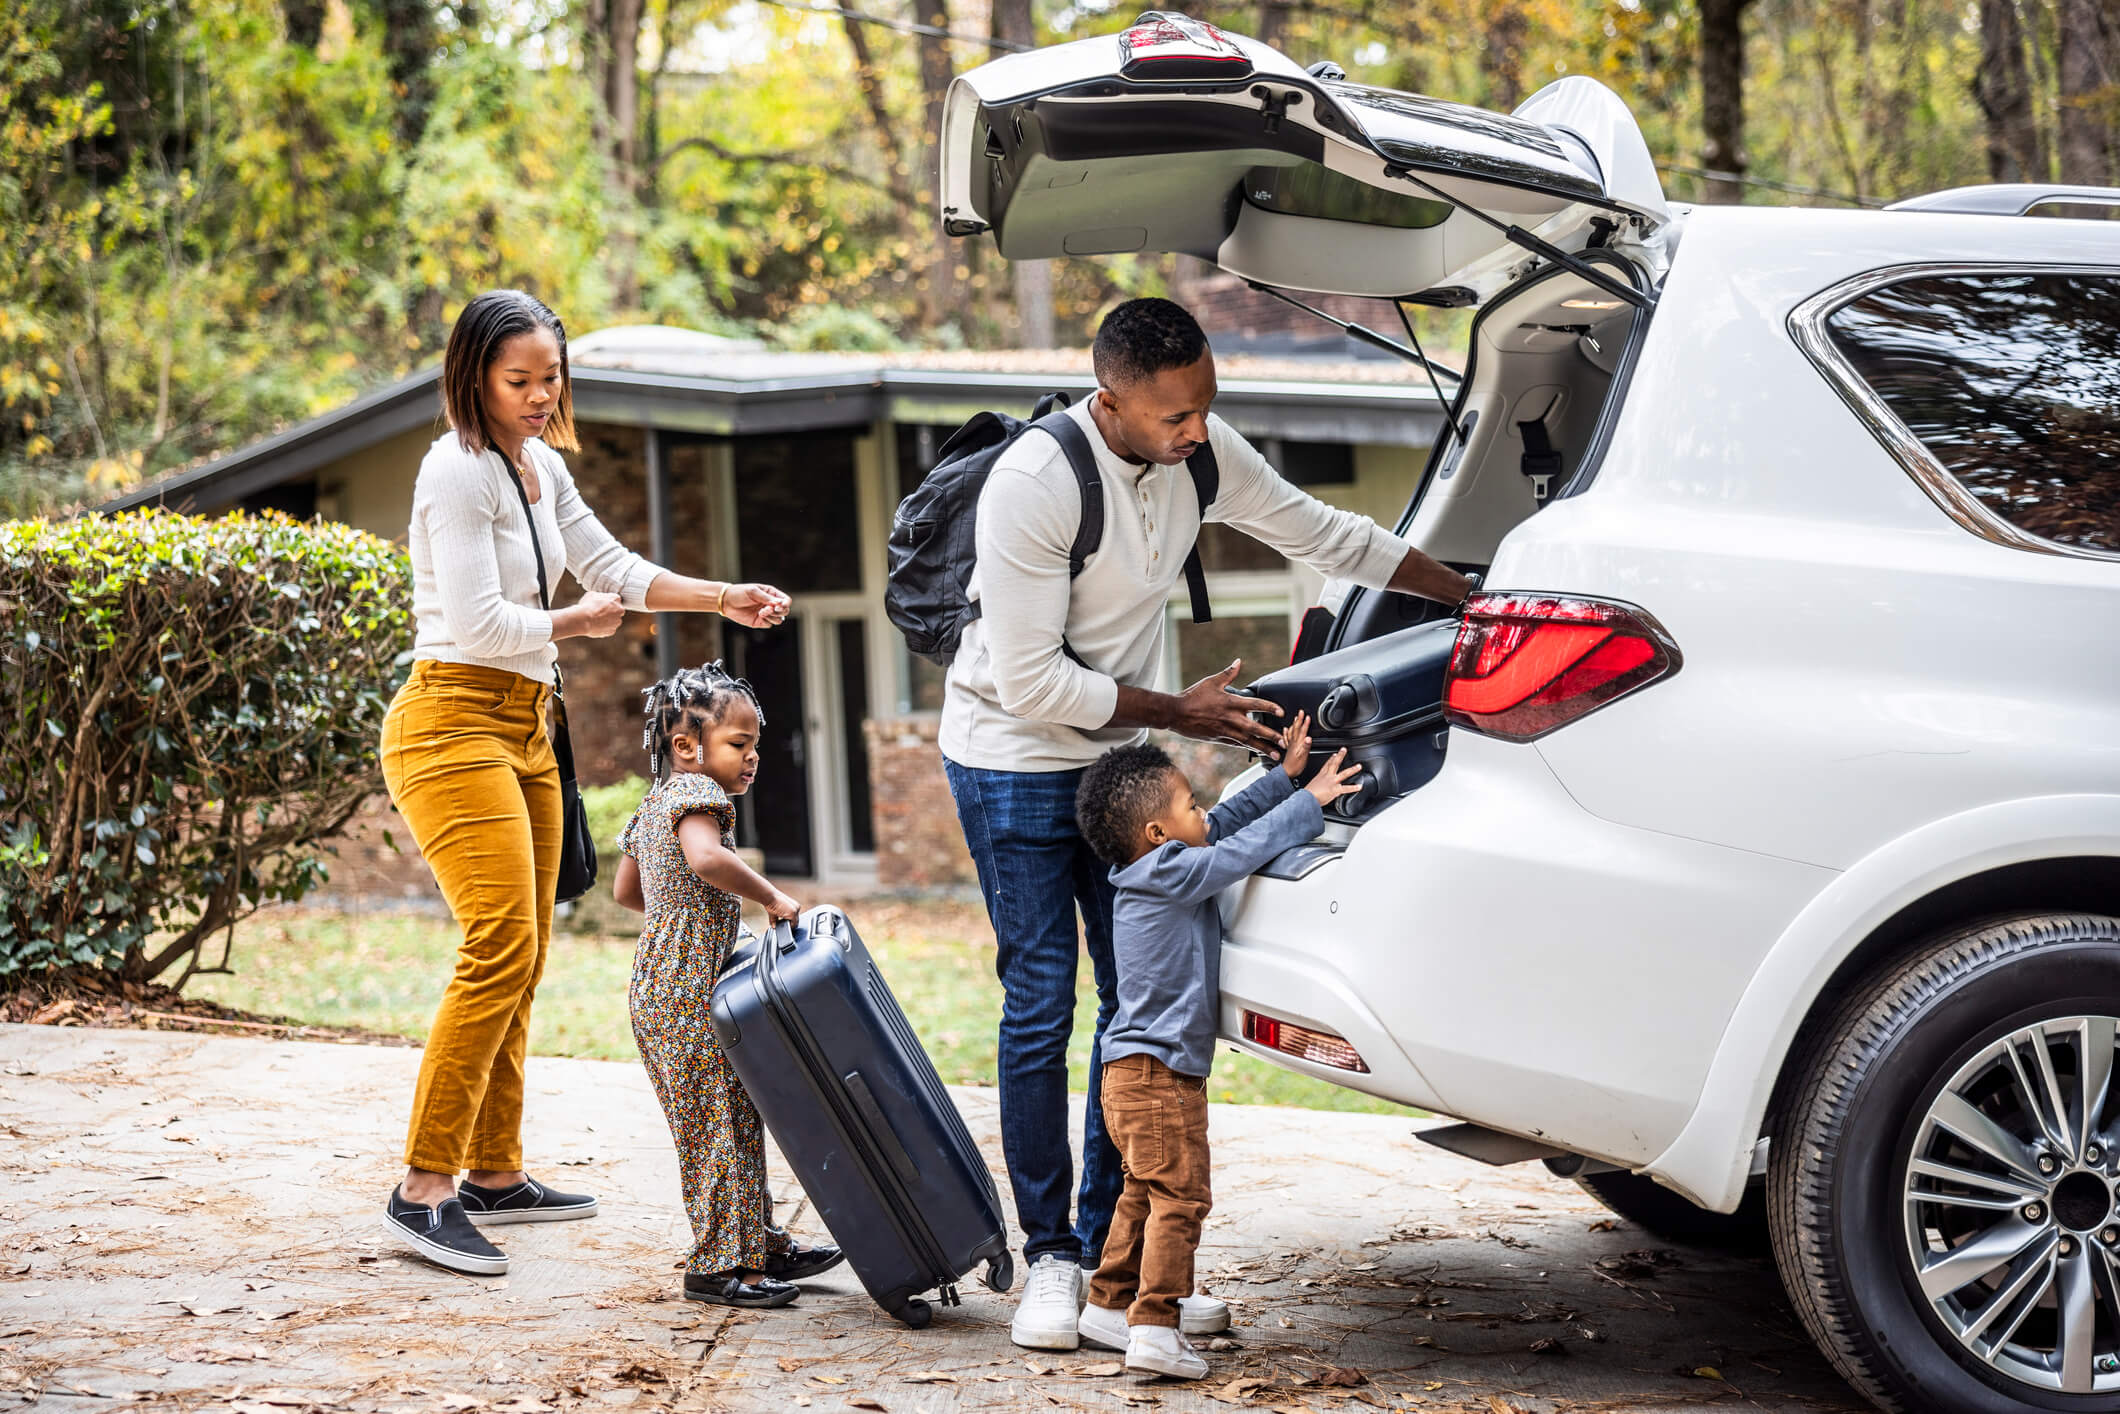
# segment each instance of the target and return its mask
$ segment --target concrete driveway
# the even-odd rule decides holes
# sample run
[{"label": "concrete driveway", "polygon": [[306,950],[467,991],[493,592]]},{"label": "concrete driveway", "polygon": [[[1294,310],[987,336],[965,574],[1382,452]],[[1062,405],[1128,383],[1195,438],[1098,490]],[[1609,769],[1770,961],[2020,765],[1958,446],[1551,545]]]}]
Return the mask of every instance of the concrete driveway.
[{"label": "concrete driveway", "polygon": [[[1666,1249],[1534,1166],[1492,1170],[1418,1144],[1407,1119],[1217,1106],[1212,1118],[1218,1204],[1201,1253],[1205,1284],[1231,1302],[1238,1322],[1208,1381],[1191,1386],[1126,1378],[1105,1353],[1031,1354],[1007,1341],[1008,1303],[975,1284],[923,1332],[905,1331],[873,1307],[844,1268],[813,1284],[795,1308],[741,1315],[674,1299],[684,1226],[667,1132],[637,1066],[556,1058],[532,1061],[528,1125],[533,1171],[603,1198],[594,1221],[501,1229],[514,1271],[503,1280],[454,1277],[401,1254],[379,1225],[419,1054],[404,1048],[12,1025],[0,1031],[0,1408],[100,1411],[146,1406],[286,1414],[306,1409],[413,1414],[532,1414],[608,1408],[947,1414],[958,1410],[1393,1410],[1538,1411],[1860,1409],[1790,1316],[1770,1263]],[[957,1091],[966,1119],[1000,1172],[993,1092]],[[797,1186],[775,1159],[775,1190],[796,1230],[813,1233]]]}]

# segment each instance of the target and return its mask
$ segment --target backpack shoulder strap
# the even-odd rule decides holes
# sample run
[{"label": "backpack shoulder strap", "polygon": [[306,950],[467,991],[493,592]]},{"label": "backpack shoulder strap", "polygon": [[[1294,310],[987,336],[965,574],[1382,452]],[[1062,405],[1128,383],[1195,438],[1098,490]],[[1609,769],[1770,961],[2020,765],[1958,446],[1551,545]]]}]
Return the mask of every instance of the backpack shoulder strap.
[{"label": "backpack shoulder strap", "polygon": [[1081,497],[1081,518],[1069,555],[1070,579],[1080,575],[1089,557],[1100,547],[1104,525],[1105,509],[1101,474],[1092,448],[1078,421],[1063,411],[1041,417],[1031,425],[1043,430],[1058,442],[1074,471]]},{"label": "backpack shoulder strap", "polygon": [[[1210,441],[1203,441],[1186,464],[1194,482],[1203,527],[1207,511],[1219,492],[1219,468]],[[1183,569],[1191,604],[1193,623],[1206,623],[1213,620],[1203,566],[1196,541],[1189,551]]]}]

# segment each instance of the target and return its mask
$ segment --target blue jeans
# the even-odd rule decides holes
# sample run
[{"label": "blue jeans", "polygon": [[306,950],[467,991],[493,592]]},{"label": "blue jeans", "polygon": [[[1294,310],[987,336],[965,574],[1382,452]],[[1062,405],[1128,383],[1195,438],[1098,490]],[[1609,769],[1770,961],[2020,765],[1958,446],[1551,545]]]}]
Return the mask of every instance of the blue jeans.
[{"label": "blue jeans", "polygon": [[[1005,993],[998,1048],[999,1097],[1004,1155],[1017,1205],[1026,1261],[1057,1254],[1093,1267],[1101,1253],[1123,1180],[1120,1158],[1105,1129],[1100,1093],[1102,1036],[1117,1006],[1112,934],[1113,891],[1108,869],[1091,851],[1076,825],[1075,796],[1083,771],[1015,772],[966,767],[946,759],[947,776],[997,939],[997,972]],[[1079,907],[1099,1000],[1088,1080],[1081,1180],[1072,1228],[1068,1219],[1074,1167],[1067,1132],[1067,1051],[1072,1029],[1079,945],[1076,918]]]}]

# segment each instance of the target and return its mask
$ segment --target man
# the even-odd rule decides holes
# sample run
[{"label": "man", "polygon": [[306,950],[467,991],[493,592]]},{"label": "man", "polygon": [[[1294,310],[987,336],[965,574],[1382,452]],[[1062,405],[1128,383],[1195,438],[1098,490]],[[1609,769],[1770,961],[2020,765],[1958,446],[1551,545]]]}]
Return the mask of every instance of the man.
[{"label": "man", "polygon": [[[1096,1266],[1123,1177],[1099,1105],[1100,1045],[1091,1048],[1082,1180],[1069,1223],[1073,1168],[1067,1133],[1067,1052],[1074,1006],[1079,910],[1099,996],[1098,1042],[1116,1006],[1112,950],[1112,884],[1076,827],[1074,799],[1083,770],[1108,748],[1140,739],[1147,727],[1273,753],[1279,734],[1249,714],[1278,712],[1269,702],[1228,693],[1240,662],[1173,695],[1157,691],[1169,596],[1201,526],[1199,498],[1185,462],[1207,442],[1220,470],[1209,519],[1231,525],[1321,573],[1457,605],[1472,582],[1359,515],[1325,505],[1283,480],[1242,437],[1208,411],[1217,391],[1214,363],[1200,325],[1174,302],[1146,298],[1121,305],[1103,321],[1092,351],[1098,391],[1067,413],[1082,425],[1101,472],[1106,517],[1100,548],[1073,579],[1068,556],[1082,518],[1079,482],[1057,440],[1042,432],[1021,436],[995,464],[980,500],[972,597],[979,605],[949,670],[940,739],[952,792],[996,936],[1004,1003],[998,1054],[1003,1145],[1029,1269],[1011,1332],[1019,1346],[1076,1349],[1086,1267]],[[1228,1315],[1221,1303],[1195,1296],[1184,1303],[1181,1328],[1194,1334],[1224,1328]]]}]

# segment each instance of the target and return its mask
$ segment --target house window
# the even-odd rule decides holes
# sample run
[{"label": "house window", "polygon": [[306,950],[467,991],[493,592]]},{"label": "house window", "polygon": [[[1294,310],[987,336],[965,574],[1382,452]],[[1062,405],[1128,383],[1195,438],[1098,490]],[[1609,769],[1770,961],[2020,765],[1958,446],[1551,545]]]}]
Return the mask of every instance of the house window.
[{"label": "house window", "polygon": [[1845,305],[1826,321],[1830,336],[1848,363],[1953,478],[1992,514],[2048,542],[2102,551],[2120,551],[2120,402],[2120,278],[2107,274],[1998,272],[1915,278],[1884,286]]},{"label": "house window", "polygon": [[811,437],[746,437],[733,443],[740,578],[770,583],[792,594],[860,591],[862,562],[853,439],[843,432]]}]

